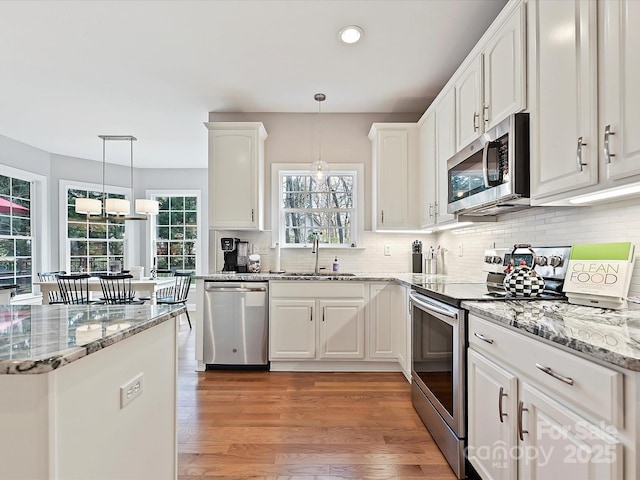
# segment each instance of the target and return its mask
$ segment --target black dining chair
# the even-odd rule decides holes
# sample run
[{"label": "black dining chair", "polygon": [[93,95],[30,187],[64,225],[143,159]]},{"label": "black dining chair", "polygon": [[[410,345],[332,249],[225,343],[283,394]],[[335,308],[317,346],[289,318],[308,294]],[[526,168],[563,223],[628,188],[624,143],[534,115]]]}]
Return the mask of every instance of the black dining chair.
[{"label": "black dining chair", "polygon": [[134,277],[130,274],[112,274],[110,275],[103,275],[99,276],[100,281],[103,294],[103,299],[106,304],[144,304],[144,300],[135,298],[135,293],[132,288],[131,279]]},{"label": "black dining chair", "polygon": [[175,282],[171,289],[171,295],[165,297],[157,296],[157,304],[172,305],[181,304],[185,306],[185,311],[190,329],[192,328],[192,326],[188,312],[186,309],[186,304],[192,280],[192,273],[187,273],[177,272],[174,274]]},{"label": "black dining chair", "polygon": [[97,302],[91,301],[89,293],[88,281],[91,276],[85,273],[81,274],[57,275],[57,280],[60,294],[64,304],[86,304],[101,303]]},{"label": "black dining chair", "polygon": [[[66,275],[66,271],[60,270],[62,271],[47,272],[37,273],[38,278],[42,282],[57,282],[57,276],[62,275]],[[59,290],[51,290],[48,294],[49,304],[63,304],[65,303]]]}]

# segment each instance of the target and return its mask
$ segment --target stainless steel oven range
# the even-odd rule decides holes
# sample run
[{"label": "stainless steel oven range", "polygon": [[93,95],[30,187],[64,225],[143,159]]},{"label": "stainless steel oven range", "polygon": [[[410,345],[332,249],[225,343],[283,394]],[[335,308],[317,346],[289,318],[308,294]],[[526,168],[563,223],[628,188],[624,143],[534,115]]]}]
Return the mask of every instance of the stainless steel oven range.
[{"label": "stainless steel oven range", "polygon": [[[466,463],[465,454],[467,429],[466,360],[468,312],[460,306],[463,300],[506,300],[510,298],[502,286],[504,271],[510,259],[511,249],[495,249],[485,252],[483,269],[488,272],[486,281],[477,283],[449,283],[445,281],[430,282],[427,275],[423,283],[414,280],[411,293],[412,335],[412,400],[414,407],[458,478],[466,478],[470,466]],[[571,247],[533,247],[537,256],[525,253],[517,253],[514,259],[519,265],[522,261],[530,265],[535,261],[535,269],[546,280],[545,291],[541,296],[532,299],[562,298],[562,287]]]}]

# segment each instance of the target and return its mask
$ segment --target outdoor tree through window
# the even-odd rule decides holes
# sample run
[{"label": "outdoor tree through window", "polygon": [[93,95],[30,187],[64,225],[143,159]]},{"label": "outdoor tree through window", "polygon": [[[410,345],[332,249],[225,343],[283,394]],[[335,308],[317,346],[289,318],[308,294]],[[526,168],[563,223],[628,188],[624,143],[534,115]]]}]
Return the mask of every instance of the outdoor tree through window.
[{"label": "outdoor tree through window", "polygon": [[282,244],[287,245],[306,244],[312,242],[314,233],[319,233],[320,242],[329,244],[350,246],[355,240],[355,207],[354,202],[356,178],[355,172],[342,172],[324,177],[319,179],[312,175],[300,172],[280,172],[280,211],[283,227],[283,232]]}]

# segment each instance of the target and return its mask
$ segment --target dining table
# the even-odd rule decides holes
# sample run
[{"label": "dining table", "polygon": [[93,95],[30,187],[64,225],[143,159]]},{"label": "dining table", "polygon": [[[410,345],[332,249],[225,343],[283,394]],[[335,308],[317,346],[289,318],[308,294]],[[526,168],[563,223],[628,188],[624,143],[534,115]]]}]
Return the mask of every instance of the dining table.
[{"label": "dining table", "polygon": [[[144,278],[131,280],[132,289],[136,292],[143,292],[147,293],[150,300],[151,305],[157,304],[157,291],[172,287],[176,280],[172,277],[159,277],[155,278],[147,277],[142,277]],[[42,294],[42,305],[49,305],[49,292],[54,291],[59,291],[58,283],[54,281],[34,281],[33,284],[39,286]],[[99,277],[92,277],[88,279],[88,288],[90,292],[103,292]]]}]

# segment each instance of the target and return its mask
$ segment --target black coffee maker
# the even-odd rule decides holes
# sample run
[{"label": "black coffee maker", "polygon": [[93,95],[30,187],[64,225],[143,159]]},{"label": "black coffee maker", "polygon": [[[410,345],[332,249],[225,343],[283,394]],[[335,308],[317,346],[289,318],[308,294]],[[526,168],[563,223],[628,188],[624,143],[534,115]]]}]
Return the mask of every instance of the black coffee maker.
[{"label": "black coffee maker", "polygon": [[224,253],[224,265],[222,271],[228,272],[247,273],[248,271],[248,242],[232,237],[221,238],[221,248]]}]

